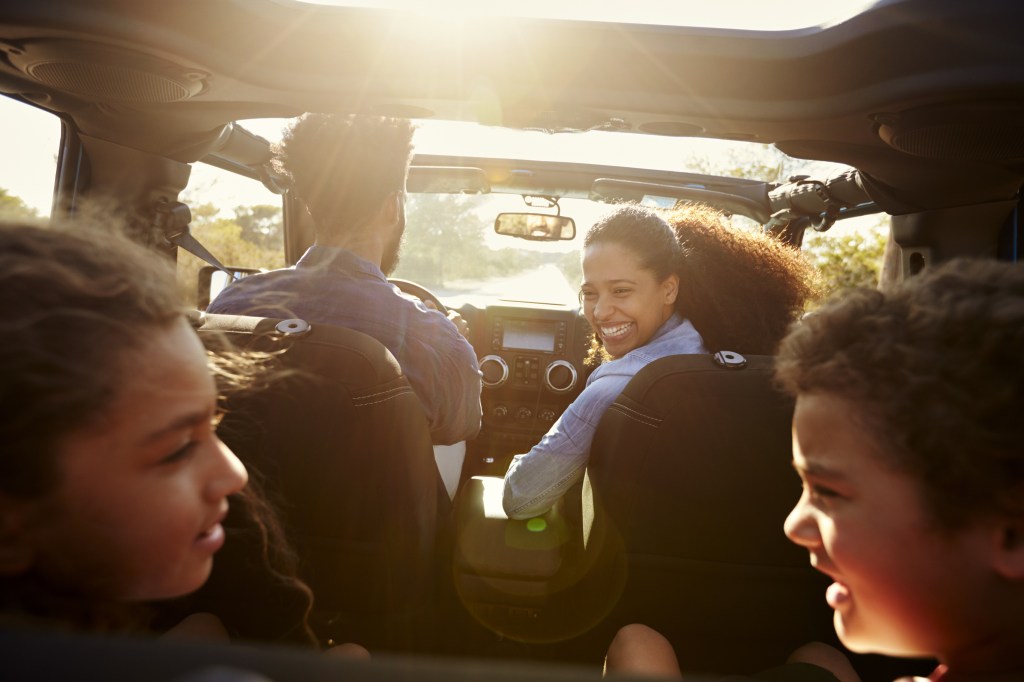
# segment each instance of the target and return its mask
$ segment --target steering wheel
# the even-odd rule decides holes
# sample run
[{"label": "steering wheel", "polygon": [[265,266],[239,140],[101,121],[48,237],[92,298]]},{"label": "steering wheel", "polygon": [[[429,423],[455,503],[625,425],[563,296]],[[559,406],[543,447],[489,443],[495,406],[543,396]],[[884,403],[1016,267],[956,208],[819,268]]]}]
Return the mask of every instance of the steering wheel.
[{"label": "steering wheel", "polygon": [[430,301],[436,308],[440,312],[444,315],[448,316],[448,310],[436,295],[420,285],[408,280],[393,278],[388,278],[388,281],[398,287],[403,292],[415,296],[423,301]]}]

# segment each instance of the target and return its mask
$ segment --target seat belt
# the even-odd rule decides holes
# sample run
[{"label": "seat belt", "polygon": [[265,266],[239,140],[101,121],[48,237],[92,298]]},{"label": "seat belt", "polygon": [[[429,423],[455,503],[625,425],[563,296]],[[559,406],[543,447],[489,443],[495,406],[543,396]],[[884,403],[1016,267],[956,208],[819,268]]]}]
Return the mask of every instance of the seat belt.
[{"label": "seat belt", "polygon": [[191,234],[189,227],[191,220],[191,212],[188,206],[181,202],[172,202],[162,201],[157,204],[154,226],[167,241],[192,254],[210,265],[215,267],[229,276],[230,281],[236,281],[239,277],[228,269]]}]

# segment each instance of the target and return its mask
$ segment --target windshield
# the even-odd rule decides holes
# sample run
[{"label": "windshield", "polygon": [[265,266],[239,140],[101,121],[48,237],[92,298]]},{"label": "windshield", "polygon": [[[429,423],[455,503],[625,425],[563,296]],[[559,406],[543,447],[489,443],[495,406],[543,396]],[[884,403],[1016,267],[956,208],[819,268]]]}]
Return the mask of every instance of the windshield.
[{"label": "windshield", "polygon": [[[467,303],[481,307],[498,299],[576,305],[581,278],[580,246],[591,225],[611,208],[609,204],[583,198],[562,197],[557,209],[540,197],[525,198],[519,194],[409,194],[406,206],[407,226],[399,264],[392,276],[420,283],[454,307]],[[837,164],[790,158],[772,146],[742,141],[591,131],[587,132],[520,130],[449,121],[418,121],[413,143],[416,155],[568,162],[612,167],[691,172],[778,183],[797,172],[823,178],[843,167]],[[538,242],[496,235],[493,221],[501,212],[529,212],[553,214],[559,211],[576,222],[576,238],[570,241]],[[273,142],[279,141],[288,119],[257,119],[242,121],[243,126]],[[732,226],[757,229],[758,225],[734,215]],[[656,197],[647,197],[645,204],[661,206]]]},{"label": "windshield", "polygon": [[559,202],[562,214],[576,221],[576,238],[570,241],[536,242],[498,235],[494,231],[494,219],[500,212],[519,212],[556,213],[542,199],[532,208],[518,195],[469,195],[418,194],[409,196],[406,206],[407,226],[399,265],[393,276],[422,284],[455,307],[467,303],[481,307],[498,299],[576,305],[581,280],[580,249],[584,235],[591,225],[609,209],[608,205],[582,199],[563,198]]}]

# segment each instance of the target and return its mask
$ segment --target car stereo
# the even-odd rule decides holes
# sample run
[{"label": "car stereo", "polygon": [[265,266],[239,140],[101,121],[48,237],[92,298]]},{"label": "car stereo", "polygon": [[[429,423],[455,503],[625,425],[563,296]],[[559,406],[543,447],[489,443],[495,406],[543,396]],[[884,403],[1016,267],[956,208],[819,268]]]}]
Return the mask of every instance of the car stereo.
[{"label": "car stereo", "polygon": [[491,345],[493,351],[530,351],[546,353],[563,354],[566,346],[567,325],[565,321],[555,320],[500,318],[493,321]]}]

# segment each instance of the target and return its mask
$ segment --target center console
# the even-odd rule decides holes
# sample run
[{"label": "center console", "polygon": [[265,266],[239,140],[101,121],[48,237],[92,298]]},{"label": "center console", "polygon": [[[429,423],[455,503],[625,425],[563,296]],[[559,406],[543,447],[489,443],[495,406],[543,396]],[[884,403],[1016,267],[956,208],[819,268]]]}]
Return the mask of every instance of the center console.
[{"label": "center console", "polygon": [[512,455],[528,451],[544,434],[583,388],[585,376],[583,361],[588,340],[589,327],[574,308],[539,304],[523,304],[514,306],[490,305],[484,315],[484,329],[477,332],[477,346],[483,385],[483,427],[473,449],[479,456],[478,466],[472,474],[502,475]]}]

